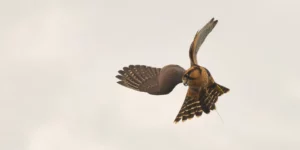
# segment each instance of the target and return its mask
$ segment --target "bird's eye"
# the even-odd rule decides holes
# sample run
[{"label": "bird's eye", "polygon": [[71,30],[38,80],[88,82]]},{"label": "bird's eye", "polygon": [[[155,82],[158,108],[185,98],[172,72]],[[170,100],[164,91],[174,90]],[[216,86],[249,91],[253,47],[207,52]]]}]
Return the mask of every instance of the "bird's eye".
[{"label": "bird's eye", "polygon": [[188,80],[193,79],[187,74],[185,74],[184,77],[187,81]]}]

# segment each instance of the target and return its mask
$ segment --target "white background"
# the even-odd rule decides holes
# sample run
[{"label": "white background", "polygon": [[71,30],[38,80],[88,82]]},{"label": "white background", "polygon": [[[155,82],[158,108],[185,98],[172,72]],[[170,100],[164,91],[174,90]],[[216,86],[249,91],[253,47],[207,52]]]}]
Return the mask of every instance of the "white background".
[{"label": "white background", "polygon": [[[269,150],[300,150],[300,121],[299,117],[300,109],[300,79],[299,42],[300,28],[300,0],[254,0],[250,1],[230,0],[191,1],[159,0],[144,1],[138,0],[56,0],[48,1],[20,0],[2,1],[0,6],[0,150],[158,150],[202,150]],[[232,90],[220,98],[216,106],[224,122],[224,124],[216,112],[178,124],[172,123],[183,102],[187,88],[180,84],[169,95],[155,96],[125,88],[117,84],[117,71],[131,64],[138,64],[159,67],[170,64],[178,64],[187,69],[189,65],[188,50],[196,32],[213,17],[220,21],[203,44],[198,54],[199,63],[209,69],[217,82]]]}]

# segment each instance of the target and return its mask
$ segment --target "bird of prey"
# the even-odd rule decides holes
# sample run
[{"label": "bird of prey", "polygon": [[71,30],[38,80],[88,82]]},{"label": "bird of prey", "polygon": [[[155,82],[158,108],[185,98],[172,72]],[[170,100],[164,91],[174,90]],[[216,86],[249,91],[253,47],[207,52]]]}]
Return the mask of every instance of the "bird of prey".
[{"label": "bird of prey", "polygon": [[152,95],[165,95],[170,93],[174,89],[177,84],[182,83],[186,86],[188,86],[188,90],[184,101],[180,110],[175,118],[174,123],[178,123],[181,119],[183,123],[186,119],[191,119],[195,116],[200,117],[204,111],[204,113],[209,114],[211,110],[215,110],[216,106],[215,105],[219,97],[230,90],[228,88],[217,83],[213,78],[210,72],[204,67],[199,65],[196,57],[200,47],[208,35],[213,29],[216,25],[218,21],[212,18],[202,29],[197,31],[193,41],[190,46],[189,52],[190,64],[190,68],[186,70],[178,65],[173,64],[167,65],[161,68],[154,67],[142,65],[130,65],[126,67],[119,71],[119,75],[115,76],[120,80],[117,83],[126,87],[137,91],[144,92],[148,93]]}]

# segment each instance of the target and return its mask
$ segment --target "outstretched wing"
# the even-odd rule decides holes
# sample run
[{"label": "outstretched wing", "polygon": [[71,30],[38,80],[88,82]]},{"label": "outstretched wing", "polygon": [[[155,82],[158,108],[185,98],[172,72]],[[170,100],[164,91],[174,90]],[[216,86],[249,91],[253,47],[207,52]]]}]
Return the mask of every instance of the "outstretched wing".
[{"label": "outstretched wing", "polygon": [[221,91],[217,89],[217,83],[215,83],[215,84],[206,89],[202,89],[196,88],[194,89],[190,87],[188,90],[186,97],[182,106],[174,121],[176,123],[182,120],[183,122],[187,120],[187,119],[191,119],[195,116],[199,117],[201,116],[203,112],[207,114],[211,111],[209,110],[213,110],[216,108],[215,104],[217,101],[219,96],[220,96],[229,91],[229,89],[225,87],[218,84],[218,85],[222,90],[225,93],[219,92]]},{"label": "outstretched wing", "polygon": [[217,24],[218,20],[214,20],[214,18],[212,18],[201,30],[197,31],[197,32],[191,45],[190,48],[189,54],[191,62],[191,66],[197,64],[198,64],[197,59],[196,57],[199,49],[202,44],[206,38],[208,34],[212,31],[216,24]]},{"label": "outstretched wing", "polygon": [[121,80],[116,83],[120,83],[119,84],[131,89],[142,92],[146,92],[153,95],[161,95],[170,93],[174,88],[177,84],[182,82],[182,77],[184,73],[185,70],[181,67],[177,65],[168,65],[162,68],[158,68],[141,65],[131,65],[128,67],[124,67],[123,70],[119,70],[120,75],[115,76]]}]

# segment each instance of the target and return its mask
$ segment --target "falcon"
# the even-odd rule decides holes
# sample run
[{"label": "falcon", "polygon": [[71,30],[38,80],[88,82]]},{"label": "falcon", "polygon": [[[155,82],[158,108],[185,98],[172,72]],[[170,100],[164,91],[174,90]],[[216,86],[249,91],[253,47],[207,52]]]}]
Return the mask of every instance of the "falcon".
[{"label": "falcon", "polygon": [[219,97],[225,93],[229,92],[229,88],[221,85],[216,82],[207,68],[199,65],[196,57],[200,47],[210,32],[211,32],[218,22],[219,21],[212,18],[203,28],[197,31],[189,50],[190,68],[186,70],[182,67],[178,65],[174,64],[167,65],[161,68],[154,67],[142,65],[130,65],[117,72],[120,74],[115,77],[119,79],[117,83],[128,88],[138,91],[148,93],[152,95],[165,95],[170,93],[174,89],[177,84],[183,83],[184,86],[188,86],[188,90],[184,101],[173,123],[177,123],[180,121],[184,122],[188,119],[192,119],[194,116],[199,117],[204,113],[208,115],[211,111],[216,109],[216,103]]}]

